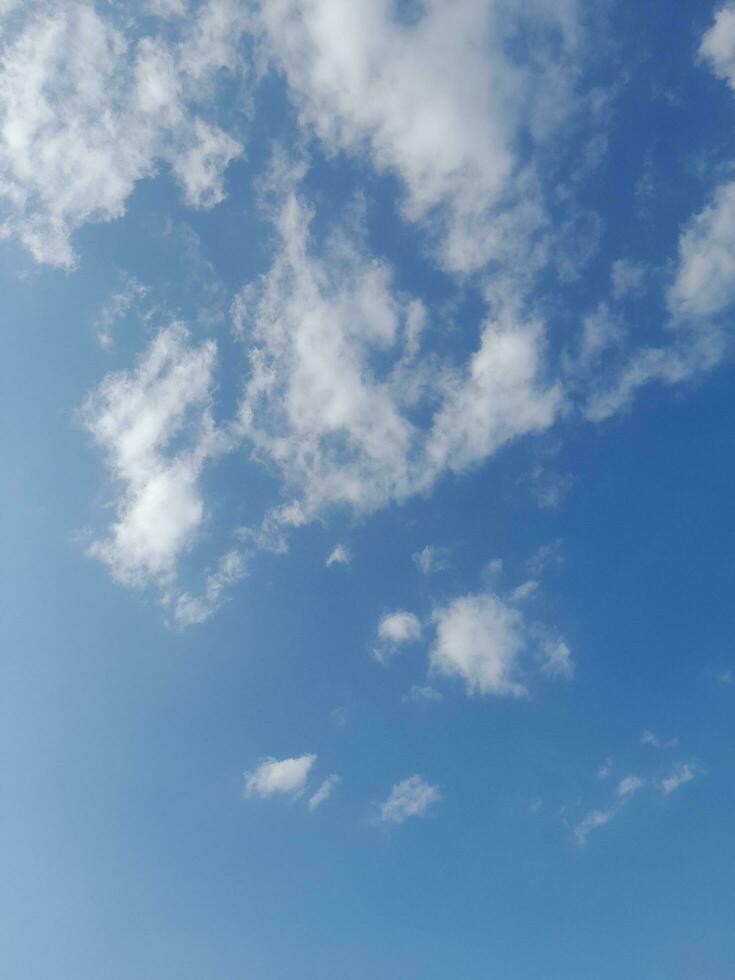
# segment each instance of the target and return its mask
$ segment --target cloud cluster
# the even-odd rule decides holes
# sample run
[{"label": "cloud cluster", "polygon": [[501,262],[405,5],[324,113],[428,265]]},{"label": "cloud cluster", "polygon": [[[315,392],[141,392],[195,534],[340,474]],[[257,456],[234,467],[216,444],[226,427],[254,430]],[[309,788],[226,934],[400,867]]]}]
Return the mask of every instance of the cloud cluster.
[{"label": "cloud cluster", "polygon": [[[696,777],[698,770],[697,766],[691,763],[678,763],[666,776],[658,778],[647,778],[634,774],[627,775],[620,779],[615,787],[613,799],[605,806],[592,809],[586,812],[571,828],[575,842],[580,846],[584,846],[592,833],[616,819],[635,796],[644,789],[656,789],[665,796],[669,796],[673,792]],[[657,748],[670,748],[678,744],[676,739],[663,743],[648,731],[644,731],[641,743]],[[612,759],[608,758],[597,773],[598,779],[608,779],[612,770]]]},{"label": "cloud cluster", "polygon": [[[422,222],[434,232],[442,262],[452,270],[466,272],[512,253],[545,223],[545,214],[537,188],[537,175],[520,144],[536,148],[554,134],[574,105],[574,58],[579,38],[580,20],[574,0],[536,0],[519,6],[504,0],[489,5],[483,0],[460,0],[450,5],[434,0],[417,5],[415,17],[401,17],[393,0],[270,0],[260,4],[260,27],[269,55],[284,73],[302,122],[311,126],[328,147],[356,153],[367,148],[375,168],[397,174],[405,188],[404,213],[409,220]],[[511,44],[509,38],[533,35],[533,45]]]},{"label": "cloud cluster", "polygon": [[169,164],[187,202],[194,207],[211,207],[224,197],[223,174],[229,163],[243,151],[240,143],[212,121],[210,100],[218,71],[237,69],[236,48],[247,21],[235,0],[206,0],[176,42],[161,34],[134,38],[127,22],[116,23],[111,9],[103,16],[94,3],[83,0],[31,2],[23,6],[23,16],[9,18],[2,39],[0,78],[0,199],[3,205],[0,236],[17,238],[37,261],[69,269],[76,262],[71,240],[72,233],[87,221],[107,221],[120,216],[137,181],[155,174],[159,163]]},{"label": "cloud cluster", "polygon": [[332,229],[324,248],[318,248],[310,233],[311,211],[296,189],[300,171],[276,164],[273,186],[278,203],[272,215],[278,236],[275,258],[268,274],[243,289],[234,306],[238,332],[247,340],[250,371],[239,413],[239,431],[257,459],[276,466],[293,495],[293,506],[281,511],[294,525],[311,519],[337,503],[363,513],[426,490],[446,471],[460,472],[482,462],[513,439],[551,427],[564,405],[561,387],[545,383],[544,330],[541,322],[505,305],[482,324],[478,348],[462,366],[421,353],[421,338],[427,327],[424,305],[394,289],[391,269],[364,249],[360,220]]}]

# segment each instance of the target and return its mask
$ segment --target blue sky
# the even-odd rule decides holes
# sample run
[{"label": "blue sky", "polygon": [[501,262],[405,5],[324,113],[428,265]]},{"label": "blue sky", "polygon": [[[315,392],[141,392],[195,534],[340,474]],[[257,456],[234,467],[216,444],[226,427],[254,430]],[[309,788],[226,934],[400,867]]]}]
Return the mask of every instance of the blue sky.
[{"label": "blue sky", "polygon": [[0,2],[0,267],[3,319],[3,585],[1,974],[11,980],[130,980],[556,977],[604,980],[730,980],[733,974],[733,701],[735,697],[731,319],[735,302],[735,5],[534,2],[339,0],[80,2]]}]

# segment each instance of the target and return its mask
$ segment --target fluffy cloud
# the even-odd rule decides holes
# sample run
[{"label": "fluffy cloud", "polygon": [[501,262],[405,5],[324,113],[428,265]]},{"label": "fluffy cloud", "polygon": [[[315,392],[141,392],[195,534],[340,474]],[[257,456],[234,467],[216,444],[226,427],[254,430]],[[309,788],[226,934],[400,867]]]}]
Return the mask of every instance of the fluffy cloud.
[{"label": "fluffy cloud", "polygon": [[179,323],[160,331],[134,371],[108,374],[85,402],[81,415],[84,424],[105,454],[109,471],[121,488],[116,503],[116,517],[106,537],[93,543],[90,553],[107,564],[115,578],[128,585],[144,585],[152,581],[164,586],[172,582],[178,557],[191,546],[205,519],[205,508],[198,482],[204,461],[224,451],[225,441],[214,425],[211,408],[216,350],[213,340],[192,346],[187,330]]},{"label": "fluffy cloud", "polygon": [[380,805],[378,818],[382,823],[393,824],[402,824],[408,817],[417,816],[423,816],[430,806],[441,800],[441,793],[438,787],[427,783],[422,776],[415,774],[394,785],[387,799]]},{"label": "fluffy cloud", "polygon": [[[401,18],[393,0],[270,0],[260,4],[260,23],[268,51],[285,74],[302,120],[312,126],[327,146],[356,152],[368,147],[375,167],[398,174],[405,186],[404,212],[410,220],[423,221],[431,217],[439,228],[440,252],[447,267],[465,272],[510,252],[518,238],[533,233],[545,221],[533,171],[522,158],[520,143],[536,148],[554,133],[572,105],[573,60],[579,26],[573,0],[557,3],[538,0],[519,6],[504,0],[489,5],[483,0],[460,0],[450,5],[430,0],[417,7],[417,17]],[[510,37],[533,33],[533,46],[510,45]]]},{"label": "fluffy cloud", "polygon": [[498,448],[520,435],[545,430],[554,422],[562,406],[562,392],[558,385],[544,386],[540,379],[542,371],[543,329],[540,322],[523,323],[506,308],[497,319],[491,319],[484,325],[479,350],[473,355],[467,368],[449,380],[444,395],[444,403],[435,417],[428,452],[436,468],[462,471],[492,455]]},{"label": "fluffy cloud", "polygon": [[234,305],[236,330],[249,345],[250,372],[240,410],[240,430],[258,460],[277,466],[294,498],[280,513],[283,520],[298,525],[338,503],[364,513],[428,489],[446,469],[459,471],[478,464],[516,437],[544,430],[554,422],[564,402],[559,386],[544,384],[544,333],[542,325],[504,307],[482,325],[479,348],[464,366],[421,355],[421,338],[427,318],[423,306],[393,288],[391,269],[367,254],[358,218],[332,230],[321,252],[310,235],[311,211],[295,189],[301,173],[279,160],[269,188],[278,202],[272,215],[279,238],[271,271],[241,292]]},{"label": "fluffy cloud", "polygon": [[341,781],[338,775],[332,774],[321,783],[317,790],[310,798],[308,802],[308,807],[311,812],[316,809],[329,799],[334,789],[338,786]]},{"label": "fluffy cloud", "polygon": [[728,83],[735,90],[735,4],[727,3],[720,7],[715,14],[714,24],[704,35],[701,41],[699,49],[700,57],[708,62],[713,72]]},{"label": "fluffy cloud", "polygon": [[378,644],[373,650],[373,654],[381,663],[397,652],[400,647],[418,641],[421,635],[421,623],[415,614],[402,610],[382,615],[377,628]]},{"label": "fluffy cloud", "polygon": [[694,217],[682,233],[679,245],[679,263],[675,280],[669,295],[669,303],[676,318],[711,317],[723,311],[735,302],[735,182],[729,182],[718,187],[708,205]]},{"label": "fluffy cloud", "polygon": [[570,648],[561,634],[529,619],[521,605],[535,590],[539,583],[529,581],[505,598],[490,591],[457,597],[434,612],[435,637],[429,655],[430,669],[434,674],[458,677],[464,681],[468,694],[521,697],[528,693],[524,676],[527,667],[534,661],[542,672],[553,678],[572,679],[574,667]]},{"label": "fluffy cloud", "polygon": [[232,0],[211,0],[203,4],[178,43],[151,36],[133,40],[130,24],[113,22],[114,10],[102,17],[92,2],[27,3],[22,18],[13,18],[3,39],[0,75],[0,200],[4,203],[0,236],[17,238],[38,261],[68,268],[76,263],[70,236],[87,221],[107,221],[120,216],[136,182],[155,173],[159,161],[169,163],[188,203],[196,207],[209,207],[223,198],[223,173],[230,161],[242,151],[239,142],[202,116],[200,103],[220,68],[234,68],[233,49],[245,26],[244,16]]},{"label": "fluffy cloud", "polygon": [[379,379],[371,362],[378,353],[391,354],[399,347],[398,362],[422,310],[393,293],[390,272],[384,264],[366,258],[347,236],[335,233],[324,259],[311,254],[309,234],[310,210],[287,186],[278,188],[281,202],[275,219],[281,245],[269,274],[242,294],[237,308],[248,312],[242,327],[249,343],[250,375],[240,413],[241,431],[253,446],[256,457],[276,464],[302,499],[299,510],[291,520],[308,519],[330,504],[343,503],[362,511],[374,509],[393,497],[406,495],[412,485],[411,458],[417,430],[403,413],[397,375]]},{"label": "fluffy cloud", "polygon": [[525,645],[524,617],[518,609],[491,593],[459,597],[435,613],[436,637],[430,655],[431,668],[437,673],[448,676],[460,676],[464,681],[469,693],[521,696],[527,691],[520,679],[520,657]]},{"label": "fluffy cloud", "polygon": [[314,754],[306,754],[302,756],[278,760],[271,758],[266,759],[253,770],[243,774],[244,784],[243,793],[246,798],[255,796],[266,798],[276,794],[300,795],[304,790],[311,770],[318,757]]}]

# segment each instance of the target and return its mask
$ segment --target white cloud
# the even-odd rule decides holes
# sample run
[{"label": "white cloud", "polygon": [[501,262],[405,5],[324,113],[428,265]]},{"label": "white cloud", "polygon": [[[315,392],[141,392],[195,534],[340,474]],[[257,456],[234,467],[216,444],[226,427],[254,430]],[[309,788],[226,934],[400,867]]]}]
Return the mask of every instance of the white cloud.
[{"label": "white cloud", "polygon": [[407,333],[420,308],[392,292],[390,270],[382,263],[368,259],[344,233],[334,232],[324,258],[313,256],[309,236],[310,210],[291,190],[281,184],[276,188],[280,204],[276,220],[281,245],[268,275],[242,292],[238,309],[247,311],[247,322],[240,321],[250,347],[250,375],[240,413],[242,433],[250,441],[258,458],[273,461],[302,501],[291,513],[291,521],[307,520],[331,504],[347,504],[357,510],[373,510],[394,497],[404,497],[413,487],[411,457],[416,439],[415,426],[402,414],[402,398],[409,393],[396,390],[397,376],[378,378],[372,364],[374,356],[398,353],[397,370]]},{"label": "white cloud", "polygon": [[204,461],[224,451],[227,444],[214,425],[210,406],[213,388],[216,347],[210,339],[194,347],[183,324],[174,324],[158,334],[133,371],[108,374],[96,390],[88,396],[81,413],[82,420],[105,455],[108,468],[121,489],[116,501],[116,517],[106,537],[94,542],[89,553],[106,563],[116,579],[128,585],[171,584],[178,558],[192,545],[205,520],[205,507],[198,481]]},{"label": "white cloud", "polygon": [[431,545],[427,545],[413,554],[412,559],[421,573],[426,575],[442,571],[448,567],[449,559],[449,549]]},{"label": "white cloud", "polygon": [[559,635],[551,633],[544,636],[540,646],[541,667],[544,673],[553,678],[571,679],[574,675],[574,665],[570,649],[565,639]]},{"label": "white cloud", "polygon": [[662,779],[660,783],[660,787],[663,793],[668,796],[681,786],[693,780],[698,772],[692,764],[683,763],[675,767],[670,774]]},{"label": "white cloud", "polygon": [[347,547],[342,544],[337,544],[328,555],[325,561],[326,568],[336,564],[349,564],[351,560],[351,556]]},{"label": "white cloud", "polygon": [[247,798],[255,796],[266,798],[276,794],[301,795],[306,785],[309,774],[317,758],[316,754],[306,754],[302,756],[280,760],[268,757],[254,769],[243,774],[244,784],[243,794]]},{"label": "white cloud", "polygon": [[[523,162],[517,148],[522,135],[532,147],[540,146],[555,132],[572,105],[573,57],[579,28],[574,0],[553,3],[536,0],[521,6],[502,0],[491,5],[481,0],[460,0],[450,5],[432,0],[421,4],[420,15],[411,22],[399,22],[393,0],[270,0],[260,5],[260,20],[270,54],[282,66],[300,115],[329,147],[358,152],[368,148],[374,167],[398,174],[405,186],[404,212],[411,221],[433,220],[439,229],[441,258],[449,268],[466,272],[513,250],[519,236],[537,230],[546,217],[539,202],[533,170]],[[510,37],[534,34],[529,53],[519,44],[511,55]]]},{"label": "white cloud", "polygon": [[625,800],[629,799],[645,785],[645,781],[641,778],[637,776],[630,775],[621,779],[618,784],[617,791],[618,797]]},{"label": "white cloud", "polygon": [[725,3],[717,10],[713,26],[704,35],[700,44],[699,51],[700,57],[709,62],[712,71],[719,77],[727,82],[735,90],[735,3]]},{"label": "white cloud", "polygon": [[678,738],[662,739],[650,730],[643,730],[641,737],[641,743],[657,749],[668,749],[676,747],[679,743]]},{"label": "white cloud", "polygon": [[707,206],[690,221],[682,233],[679,244],[679,261],[675,280],[669,294],[669,304],[673,314],[678,319],[711,317],[724,311],[735,302],[735,181],[718,186]]},{"label": "white cloud", "polygon": [[420,775],[415,774],[394,785],[387,799],[380,805],[378,817],[381,823],[402,824],[408,817],[417,816],[423,816],[430,806],[440,801],[442,797],[439,788],[426,782]]},{"label": "white cloud", "polygon": [[608,824],[617,815],[618,811],[615,807],[607,809],[596,809],[587,813],[578,824],[574,827],[573,831],[576,842],[580,846],[584,846],[590,834],[595,830]]},{"label": "white cloud", "polygon": [[595,380],[596,387],[583,408],[584,415],[591,421],[597,422],[602,421],[629,407],[640,388],[653,381],[669,384],[682,383],[710,369],[720,361],[725,349],[722,333],[710,325],[704,330],[687,331],[669,347],[648,347],[634,351],[611,383]]},{"label": "white cloud", "polygon": [[531,622],[517,605],[538,583],[526,583],[505,599],[491,592],[465,595],[454,599],[434,612],[435,638],[429,654],[430,670],[435,674],[460,677],[465,683],[467,694],[522,697],[528,692],[523,678],[525,659],[535,659],[540,665],[542,672],[552,677],[571,679],[574,668],[569,647],[561,635],[540,624]]},{"label": "white cloud", "polygon": [[539,321],[522,322],[507,308],[496,318],[484,323],[479,350],[471,357],[467,371],[448,376],[444,393],[444,401],[435,418],[427,451],[436,468],[462,471],[484,460],[503,445],[524,434],[541,432],[550,427],[561,410],[563,402],[561,387],[557,384],[545,386],[542,380],[543,327]]},{"label": "white cloud", "polygon": [[436,637],[430,653],[431,668],[437,673],[448,676],[459,676],[464,680],[469,693],[521,696],[527,691],[519,679],[520,669],[519,659],[525,645],[524,621],[521,612],[492,594],[462,596],[434,614]]},{"label": "white cloud", "polygon": [[400,647],[417,642],[420,638],[422,630],[421,623],[416,615],[403,609],[382,615],[377,628],[378,644],[373,650],[373,654],[379,661],[383,662],[396,653]]},{"label": "white cloud", "polygon": [[313,811],[329,799],[333,791],[341,782],[340,778],[337,774],[332,774],[322,782],[316,792],[310,798],[308,802],[309,811]]},{"label": "white cloud", "polygon": [[[53,0],[44,4],[29,3],[4,40],[0,85],[0,193],[4,214],[0,227],[0,236],[17,238],[37,261],[70,269],[75,263],[71,234],[86,222],[108,221],[121,216],[136,182],[155,174],[159,161],[170,164],[189,204],[198,207],[210,206],[223,198],[223,171],[241,151],[240,143],[201,116],[202,96],[219,68],[234,68],[232,60],[225,61],[245,27],[244,15],[226,0],[210,0],[201,6],[187,34],[178,45],[152,36],[129,41],[132,31],[124,19],[116,25],[114,9],[104,18],[91,2]],[[216,46],[211,35],[210,56],[204,61],[199,53],[204,26],[213,20],[230,33]],[[221,15],[229,7],[230,19]]]},{"label": "white cloud", "polygon": [[464,368],[423,355],[416,343],[417,323],[426,320],[424,307],[393,288],[391,269],[367,253],[359,214],[331,231],[320,253],[310,234],[311,211],[295,191],[301,172],[278,157],[268,190],[278,203],[273,214],[278,236],[275,258],[268,274],[243,289],[233,307],[236,331],[249,345],[250,372],[240,410],[240,430],[258,460],[277,466],[293,499],[279,511],[281,523],[301,524],[339,503],[363,514],[430,488],[446,469],[459,471],[478,464],[514,438],[548,428],[563,406],[560,386],[544,384],[544,332],[540,321],[527,321],[504,308],[482,325],[480,346]]}]

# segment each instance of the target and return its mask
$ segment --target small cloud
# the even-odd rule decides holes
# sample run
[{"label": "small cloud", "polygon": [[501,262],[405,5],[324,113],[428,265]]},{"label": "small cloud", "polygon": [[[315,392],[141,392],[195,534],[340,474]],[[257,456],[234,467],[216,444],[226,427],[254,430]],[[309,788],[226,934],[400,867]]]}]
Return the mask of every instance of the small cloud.
[{"label": "small cloud", "polygon": [[541,810],[543,806],[543,802],[541,798],[538,798],[532,802],[529,807],[529,812],[533,813],[537,813]]},{"label": "small cloud", "polygon": [[649,730],[644,730],[641,736],[641,743],[656,749],[668,749],[675,748],[679,743],[678,738],[672,738],[667,740],[659,738],[656,734]]},{"label": "small cloud", "polygon": [[402,824],[408,817],[417,816],[423,816],[430,806],[440,801],[442,797],[439,788],[426,782],[420,775],[415,774],[394,785],[388,797],[380,806],[378,820],[383,823]]},{"label": "small cloud", "polygon": [[449,549],[432,545],[428,545],[416,552],[412,555],[412,559],[421,573],[426,575],[442,571],[449,567]]},{"label": "small cloud", "polygon": [[553,510],[558,508],[571,489],[574,483],[574,477],[568,473],[561,473],[550,471],[541,466],[537,466],[533,473],[533,490],[537,505],[540,509]]},{"label": "small cloud", "polygon": [[99,345],[103,350],[110,351],[114,345],[114,328],[117,322],[124,319],[139,300],[143,299],[147,294],[149,290],[134,277],[126,273],[122,273],[120,287],[111,293],[107,300],[100,306],[94,319],[93,325]]},{"label": "small cloud", "polygon": [[414,684],[410,689],[401,699],[403,703],[438,702],[443,700],[442,694],[434,688],[429,685],[418,685]]},{"label": "small cloud", "polygon": [[611,269],[611,281],[614,298],[618,299],[640,288],[643,280],[644,270],[642,266],[628,260],[620,259],[613,262]]},{"label": "small cloud", "polygon": [[308,802],[309,811],[313,811],[329,799],[335,787],[339,785],[341,781],[339,775],[332,774],[322,782],[318,789],[310,798]]},{"label": "small cloud", "polygon": [[573,829],[573,833],[576,843],[581,847],[585,845],[590,834],[594,831],[610,823],[622,810],[639,790],[645,785],[645,781],[638,776],[630,775],[621,779],[617,785],[615,801],[607,807],[593,809],[586,814]]},{"label": "small cloud", "polygon": [[503,573],[504,561],[500,558],[495,558],[487,562],[484,566],[482,572],[483,579],[486,581],[489,587],[494,588],[498,585]]},{"label": "small cloud", "polygon": [[593,810],[586,814],[578,824],[574,828],[573,832],[576,841],[579,846],[584,846],[591,832],[609,823],[617,814],[618,810],[615,808],[599,809]]},{"label": "small cloud", "polygon": [[510,602],[521,602],[533,595],[538,589],[539,585],[538,581],[531,579],[523,583],[514,589],[508,596]]},{"label": "small cloud", "polygon": [[574,675],[574,666],[571,651],[564,637],[559,634],[548,634],[542,642],[540,648],[542,671],[550,677],[571,680]]},{"label": "small cloud", "polygon": [[556,568],[562,565],[563,561],[562,553],[563,539],[558,538],[553,541],[542,545],[536,550],[527,563],[527,568],[529,573],[532,577],[537,579],[542,577],[549,569]]},{"label": "small cloud", "polygon": [[612,756],[608,756],[601,766],[599,768],[597,774],[597,778],[601,780],[607,779],[611,775],[613,761]]},{"label": "small cloud", "polygon": [[726,669],[718,673],[716,676],[717,681],[721,684],[726,685],[730,685],[735,683],[735,671],[730,669]]},{"label": "small cloud", "polygon": [[629,799],[639,790],[645,785],[645,781],[641,777],[631,775],[625,777],[618,782],[617,794],[620,799]]},{"label": "small cloud", "polygon": [[660,788],[664,795],[669,795],[681,786],[693,780],[696,775],[696,768],[690,764],[685,763],[679,765],[666,777],[661,780],[660,784]]},{"label": "small cloud", "polygon": [[270,757],[261,762],[255,769],[244,773],[244,797],[249,798],[255,796],[266,798],[276,794],[286,794],[297,796],[303,792],[310,772],[317,758],[316,754],[311,754],[280,760]]},{"label": "small cloud", "polygon": [[222,556],[216,571],[207,574],[202,595],[194,596],[187,592],[179,594],[173,603],[172,624],[180,628],[203,623],[209,619],[219,608],[224,600],[226,590],[245,576],[247,569],[245,560],[242,554],[234,549]]},{"label": "small cloud", "polygon": [[330,567],[336,564],[350,564],[351,560],[351,555],[347,547],[343,544],[337,544],[329,554],[325,561],[325,566]]},{"label": "small cloud", "polygon": [[377,631],[379,640],[378,644],[373,650],[374,657],[380,662],[384,662],[396,653],[400,647],[417,641],[421,635],[421,622],[413,613],[402,610],[398,610],[392,613],[385,614],[379,622]]}]

